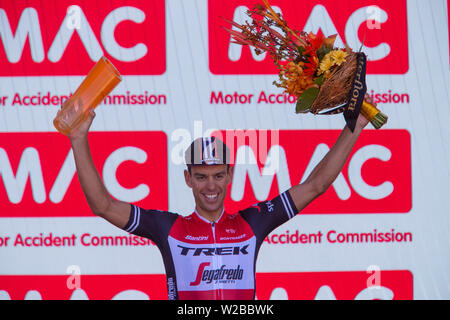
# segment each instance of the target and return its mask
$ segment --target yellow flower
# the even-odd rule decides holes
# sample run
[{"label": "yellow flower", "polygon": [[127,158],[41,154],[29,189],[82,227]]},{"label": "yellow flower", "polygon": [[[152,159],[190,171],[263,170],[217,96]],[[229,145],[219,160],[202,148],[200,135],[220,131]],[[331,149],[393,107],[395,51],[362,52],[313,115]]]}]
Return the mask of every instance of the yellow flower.
[{"label": "yellow flower", "polygon": [[333,59],[334,64],[340,66],[343,62],[347,61],[344,59],[346,58],[348,54],[345,52],[341,50],[334,50],[330,52],[331,56],[332,61]]},{"label": "yellow flower", "polygon": [[327,76],[331,73],[327,72],[328,71],[334,66],[340,66],[343,62],[347,61],[344,59],[347,57],[347,53],[341,50],[333,50],[326,54],[322,60],[319,66],[318,73],[318,75],[325,73],[327,78]]},{"label": "yellow flower", "polygon": [[320,75],[325,72],[329,70],[333,65],[333,62],[330,55],[328,53],[322,60],[319,66],[318,73],[318,75]]}]

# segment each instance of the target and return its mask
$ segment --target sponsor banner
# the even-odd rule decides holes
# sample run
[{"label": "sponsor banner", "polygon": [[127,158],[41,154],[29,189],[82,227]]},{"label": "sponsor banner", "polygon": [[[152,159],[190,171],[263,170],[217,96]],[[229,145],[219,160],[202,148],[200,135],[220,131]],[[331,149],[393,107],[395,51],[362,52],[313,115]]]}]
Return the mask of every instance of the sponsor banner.
[{"label": "sponsor banner", "polygon": [[[214,133],[230,147],[231,159],[235,159],[234,175],[225,204],[228,212],[234,212],[262,201],[270,200],[294,185],[304,181],[333,145],[340,134],[341,130],[247,130],[228,130]],[[411,175],[411,156],[410,135],[407,130],[364,130],[356,143],[344,168],[330,188],[319,198],[312,202],[302,213],[313,214],[346,213],[408,213],[412,206]]]},{"label": "sponsor banner", "polygon": [[117,299],[124,300],[130,299],[137,300],[163,300],[167,299],[166,279],[164,275],[159,274],[115,275],[80,275],[78,266],[68,266],[66,275],[0,275],[0,300],[101,300]]},{"label": "sponsor banner", "polygon": [[[190,190],[183,181],[184,151],[194,138],[215,131],[232,147],[235,173],[225,201],[226,212],[232,213],[258,204],[262,208],[270,208],[270,200],[294,185],[303,182],[339,138],[341,119],[294,114],[296,99],[271,83],[277,79],[277,71],[267,55],[256,55],[252,49],[230,43],[230,35],[220,27],[231,27],[222,17],[242,23],[247,19],[245,11],[263,0],[0,0],[0,298],[24,299],[60,297],[62,299],[110,299],[129,295],[135,298],[167,299],[164,265],[153,241],[126,233],[92,214],[79,184],[69,140],[54,130],[51,121],[60,105],[67,100],[101,55],[107,56],[124,77],[118,88],[102,101],[96,118],[105,132],[93,131],[88,134],[94,163],[111,196],[147,209],[160,209],[190,215],[195,204]],[[257,269],[274,273],[258,273],[257,298],[319,299],[324,297],[346,300],[382,292],[382,297],[413,298],[413,279],[422,286],[414,292],[415,299],[450,298],[450,287],[445,277],[450,267],[449,251],[450,127],[447,125],[450,71],[448,64],[450,0],[269,0],[276,11],[281,12],[295,29],[337,35],[337,46],[345,44],[367,53],[368,93],[390,120],[381,130],[374,131],[370,125],[363,131],[343,169],[329,189],[300,213],[306,216],[290,221],[268,235],[264,241]],[[188,285],[199,288],[217,274],[220,279],[240,282],[250,264],[229,258],[250,252],[245,246],[251,240],[238,238],[243,234],[223,234],[224,238],[246,242],[238,249],[224,242],[217,251],[207,251],[205,234],[192,233],[175,249],[196,259],[189,269]],[[83,269],[81,287],[63,291],[71,274],[63,274],[68,262],[73,257]],[[367,291],[369,276],[364,266],[374,263],[394,271],[381,271],[381,286],[391,290]],[[220,254],[223,263],[211,263],[208,253]],[[435,244],[431,258],[428,244]],[[329,270],[354,270],[340,273]]]},{"label": "sponsor banner", "polygon": [[256,292],[257,298],[261,300],[272,299],[305,300],[382,300],[413,300],[413,276],[411,272],[407,270],[382,271],[375,267],[364,271],[320,272],[267,273],[258,273],[256,277],[257,292]]},{"label": "sponsor banner", "polygon": [[[404,74],[409,70],[407,10],[406,0],[395,1],[383,0],[351,0],[342,5],[342,1],[336,0],[328,1],[314,0],[302,1],[274,0],[270,2],[274,9],[281,13],[290,26],[295,29],[316,32],[320,30],[326,35],[338,34],[336,45],[344,48],[344,42],[357,51],[363,44],[363,51],[368,55],[367,74]],[[243,24],[251,19],[245,14],[247,10],[262,1],[250,0],[238,0],[222,1],[208,0],[209,64],[211,73],[218,74],[274,74],[278,72],[267,54],[256,55],[253,49],[231,43],[231,37],[221,26],[232,28],[229,24],[222,20],[221,17]]]},{"label": "sponsor banner", "polygon": [[123,75],[160,75],[166,71],[165,23],[165,0],[142,1],[132,0],[94,1],[82,0],[75,2],[68,0],[61,0],[48,5],[47,1],[39,0],[19,0],[17,1],[3,1],[0,5],[0,66],[0,76],[86,75],[94,64],[103,55],[110,59]]},{"label": "sponsor banner", "polygon": [[[271,299],[282,300],[324,300],[375,300],[408,300],[413,299],[413,274],[407,270],[390,270],[384,271],[374,268],[367,271],[311,272],[275,273],[256,273],[256,296],[258,300],[267,300]],[[167,299],[166,277],[161,274],[111,275],[80,275],[76,266],[69,266],[66,275],[0,275],[0,300],[81,300],[140,299],[163,300]],[[232,274],[238,279],[240,275],[239,269]]]},{"label": "sponsor banner", "polygon": [[[226,106],[239,105],[243,106],[256,105],[261,105],[282,106],[280,105],[293,106],[297,101],[297,97],[284,93],[275,93],[263,90],[259,91],[245,91],[247,92],[239,91],[218,91],[214,90],[210,92],[209,101],[210,105]],[[393,92],[391,89],[386,92],[376,92],[371,89],[368,93],[373,101],[378,104],[384,103],[395,104],[410,104],[410,94],[406,92]],[[14,98],[13,103],[14,104],[16,98]]]},{"label": "sponsor banner", "polygon": [[[35,132],[37,133],[0,133],[0,217],[58,217],[93,216],[78,181],[73,154],[68,138],[58,133]],[[89,132],[89,138],[92,156],[94,163],[109,193],[116,199],[146,207],[155,207],[166,211],[168,207],[168,177],[167,138],[165,133],[161,131],[147,132]]]},{"label": "sponsor banner", "polygon": [[[50,91],[38,91],[31,94],[27,94],[21,91],[22,92],[13,92],[9,95],[0,96],[0,105],[14,107],[38,107],[42,106],[59,107],[72,96],[72,92],[68,94],[56,94]],[[153,93],[146,90],[142,92],[138,91],[127,91],[123,93],[114,92],[104,98],[99,104],[108,106],[115,105],[124,105],[137,106],[141,105],[148,106],[153,106],[164,105],[168,103],[168,98],[166,94]]]},{"label": "sponsor banner", "polygon": [[265,238],[264,243],[271,245],[287,245],[291,244],[306,245],[334,244],[338,245],[365,244],[378,244],[382,245],[386,244],[407,243],[413,243],[413,233],[406,231],[400,231],[393,228],[388,228],[381,230],[375,228],[371,229],[368,228],[363,231],[356,231],[347,232],[334,229],[326,230],[319,230],[315,232],[306,233],[299,230],[287,230],[283,232],[274,231],[269,236]]},{"label": "sponsor banner", "polygon": [[122,235],[104,235],[88,232],[67,234],[53,233],[55,232],[41,233],[35,232],[33,233],[18,233],[14,235],[6,236],[4,233],[0,234],[0,248],[12,247],[17,248],[61,248],[82,247],[80,248],[113,247],[117,248],[121,247],[142,246],[151,246],[155,245],[151,240],[130,234]]},{"label": "sponsor banner", "polygon": [[[387,227],[382,229],[372,228],[359,229],[344,231],[335,228],[327,230],[320,229],[315,232],[306,232],[299,230],[274,231],[263,240],[265,244],[277,246],[294,244],[301,245],[309,245],[334,244],[339,245],[364,244],[381,244],[413,243],[414,233]],[[90,232],[71,233],[65,234],[50,232],[33,232],[9,234],[2,232],[0,236],[0,248],[58,248],[63,247],[95,248],[100,247],[105,248],[112,247],[116,248],[129,247],[154,246],[155,244],[149,239],[130,234],[124,235],[99,234]],[[193,247],[181,242],[174,248],[183,256],[198,257],[202,258],[206,255],[243,255],[248,254],[248,245],[213,248],[207,248],[197,245]],[[207,238],[203,236],[196,236],[186,235],[187,240]],[[184,262],[180,262],[180,267],[184,266]],[[169,243],[176,240],[170,238]]]},{"label": "sponsor banner", "polygon": [[[1,215],[5,217],[74,216],[87,216],[91,215],[76,176],[75,164],[69,142],[66,137],[57,133],[1,133],[0,168],[2,175],[0,190],[2,208]],[[231,130],[222,132],[223,138],[232,150],[232,159],[236,160],[234,177],[225,204],[228,212],[233,212],[261,201],[269,200],[297,183],[303,181],[333,145],[339,134],[340,130],[289,130],[273,131]],[[307,207],[302,213],[407,213],[411,208],[411,157],[409,132],[405,130],[388,130],[378,131],[368,130],[363,132],[342,172],[327,192]],[[109,192],[119,200],[137,204],[142,207],[168,210],[167,183],[167,146],[166,135],[161,132],[91,132],[90,137],[94,162]]]}]

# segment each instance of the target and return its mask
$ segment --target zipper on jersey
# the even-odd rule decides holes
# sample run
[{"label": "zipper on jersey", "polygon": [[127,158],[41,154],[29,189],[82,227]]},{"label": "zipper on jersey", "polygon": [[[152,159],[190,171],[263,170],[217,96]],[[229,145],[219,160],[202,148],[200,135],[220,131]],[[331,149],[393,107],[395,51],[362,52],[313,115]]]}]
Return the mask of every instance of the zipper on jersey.
[{"label": "zipper on jersey", "polygon": [[211,224],[213,236],[213,239],[214,247],[216,243],[215,238],[215,222],[212,222]]},{"label": "zipper on jersey", "polygon": [[[219,256],[215,254],[213,257],[213,266],[214,270],[220,269],[219,268],[219,262],[220,256]],[[212,222],[211,225],[213,237],[213,245],[215,249],[216,247],[216,237],[215,230],[216,222]],[[214,287],[214,291],[216,295],[216,299],[221,299],[222,294],[220,288],[220,286],[215,284]]]}]

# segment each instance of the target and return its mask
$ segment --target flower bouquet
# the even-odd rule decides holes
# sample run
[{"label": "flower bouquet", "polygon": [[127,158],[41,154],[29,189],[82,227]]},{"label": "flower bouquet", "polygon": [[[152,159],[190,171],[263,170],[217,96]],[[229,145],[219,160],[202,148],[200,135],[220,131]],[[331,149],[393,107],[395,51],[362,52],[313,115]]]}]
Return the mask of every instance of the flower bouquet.
[{"label": "flower bouquet", "polygon": [[334,47],[336,35],[326,37],[321,34],[308,33],[291,29],[281,15],[275,12],[267,0],[262,0],[264,4],[256,4],[253,9],[247,11],[248,16],[252,18],[252,22],[241,25],[233,21],[222,18],[236,28],[232,29],[224,28],[232,37],[233,43],[253,46],[257,54],[267,52],[279,71],[278,80],[274,81],[274,85],[284,89],[286,93],[297,96],[296,113],[330,114],[343,113],[349,128],[353,131],[355,127],[357,117],[361,112],[377,130],[387,122],[387,116],[379,111],[375,106],[366,102],[364,98],[367,89],[365,82],[366,56],[363,52],[355,52],[347,46],[343,49]]}]

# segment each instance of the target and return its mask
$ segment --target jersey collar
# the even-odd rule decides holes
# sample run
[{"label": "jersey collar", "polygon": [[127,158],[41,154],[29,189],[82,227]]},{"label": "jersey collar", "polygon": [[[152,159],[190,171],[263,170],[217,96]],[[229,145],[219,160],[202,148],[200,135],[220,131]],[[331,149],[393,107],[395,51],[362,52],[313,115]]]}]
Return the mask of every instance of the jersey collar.
[{"label": "jersey collar", "polygon": [[213,223],[214,222],[214,223],[218,223],[221,219],[224,214],[225,210],[223,208],[222,212],[217,220],[215,221],[212,222],[205,218],[198,213],[196,209],[195,208],[194,212],[199,219],[209,224]]}]

